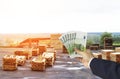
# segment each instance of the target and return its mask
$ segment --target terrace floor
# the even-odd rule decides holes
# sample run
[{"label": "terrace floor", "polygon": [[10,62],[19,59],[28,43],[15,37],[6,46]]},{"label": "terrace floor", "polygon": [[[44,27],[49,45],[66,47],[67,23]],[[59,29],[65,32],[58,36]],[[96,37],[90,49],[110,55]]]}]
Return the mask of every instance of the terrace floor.
[{"label": "terrace floor", "polygon": [[51,67],[47,67],[45,71],[41,72],[43,71],[32,71],[30,67],[31,67],[30,63],[30,59],[29,61],[28,59],[25,65],[26,66],[20,66],[19,65],[18,70],[14,71],[3,71],[2,68],[2,59],[3,55],[7,54],[5,53],[7,52],[2,53],[4,52],[0,52],[0,79],[102,79],[92,74],[91,70],[83,66],[82,63],[78,62],[80,61],[76,59],[73,59],[69,58],[67,54],[64,54],[59,51],[57,53],[57,58],[53,66]]}]

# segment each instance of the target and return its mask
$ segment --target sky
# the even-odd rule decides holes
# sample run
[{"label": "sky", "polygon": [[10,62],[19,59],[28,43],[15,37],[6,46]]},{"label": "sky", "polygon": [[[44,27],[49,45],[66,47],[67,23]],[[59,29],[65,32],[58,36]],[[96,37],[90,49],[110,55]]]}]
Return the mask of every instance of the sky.
[{"label": "sky", "polygon": [[0,33],[61,33],[71,31],[75,31],[94,32],[119,32],[120,28],[120,0],[0,0]]}]

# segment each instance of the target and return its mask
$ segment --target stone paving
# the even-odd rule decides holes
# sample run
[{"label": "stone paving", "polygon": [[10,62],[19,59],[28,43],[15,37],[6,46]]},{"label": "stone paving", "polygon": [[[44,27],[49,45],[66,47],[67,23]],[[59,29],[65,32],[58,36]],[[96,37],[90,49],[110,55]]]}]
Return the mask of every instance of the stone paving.
[{"label": "stone paving", "polygon": [[[2,57],[0,59],[0,79],[102,79],[92,74],[91,70],[83,66],[83,64],[78,61],[80,60],[74,59],[69,58],[67,54],[65,54],[57,53],[57,58],[53,66],[51,67],[47,67],[45,71],[32,71],[30,67],[31,67],[30,63],[30,59],[29,61],[28,59],[25,65],[26,66],[20,66],[19,65],[18,70],[14,71],[3,71],[2,68],[2,59],[1,59]],[[0,55],[2,56],[2,54]]]}]

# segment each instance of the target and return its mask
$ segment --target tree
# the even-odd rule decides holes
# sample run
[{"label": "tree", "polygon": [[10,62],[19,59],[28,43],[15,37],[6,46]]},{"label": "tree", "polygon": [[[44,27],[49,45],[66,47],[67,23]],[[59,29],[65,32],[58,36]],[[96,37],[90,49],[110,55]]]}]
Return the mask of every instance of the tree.
[{"label": "tree", "polygon": [[93,37],[93,43],[96,44],[100,44],[100,36],[96,35]]},{"label": "tree", "polygon": [[112,33],[104,32],[101,34],[101,37],[100,42],[102,46],[104,43],[104,38],[107,37],[111,37],[112,39]]},{"label": "tree", "polygon": [[114,40],[113,44],[115,45],[118,44],[116,45],[120,44],[120,35],[114,35],[113,38],[113,42]]},{"label": "tree", "polygon": [[91,39],[88,39],[87,42],[87,46],[86,44],[87,48],[94,43],[93,42]]}]

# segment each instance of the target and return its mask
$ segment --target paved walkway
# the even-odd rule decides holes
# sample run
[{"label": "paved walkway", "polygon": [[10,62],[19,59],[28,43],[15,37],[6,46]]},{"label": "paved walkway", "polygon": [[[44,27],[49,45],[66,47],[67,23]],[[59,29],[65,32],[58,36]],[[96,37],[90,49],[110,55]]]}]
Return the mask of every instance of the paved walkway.
[{"label": "paved walkway", "polygon": [[30,66],[30,61],[28,60],[25,65],[26,66],[20,66],[19,65],[18,70],[14,71],[3,71],[2,68],[2,59],[0,59],[0,79],[102,79],[98,77],[94,75],[93,75],[91,71],[83,66],[82,63],[80,63],[77,59],[73,59],[69,58],[67,54],[62,54],[58,52],[57,54],[57,58],[54,65],[52,66],[54,67],[49,67],[45,69],[47,70],[43,72],[39,71],[31,71]]}]

